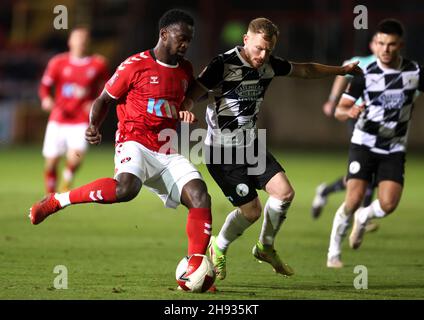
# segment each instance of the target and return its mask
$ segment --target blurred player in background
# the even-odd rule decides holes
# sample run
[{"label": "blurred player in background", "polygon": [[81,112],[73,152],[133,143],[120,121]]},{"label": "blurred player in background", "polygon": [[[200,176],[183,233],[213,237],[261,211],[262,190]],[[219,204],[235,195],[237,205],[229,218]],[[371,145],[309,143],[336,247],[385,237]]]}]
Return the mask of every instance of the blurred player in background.
[{"label": "blurred player in background", "polygon": [[[321,215],[322,211],[328,200],[328,196],[336,192],[346,190],[346,176],[342,176],[330,184],[324,183],[320,184],[316,189],[316,193],[312,203],[311,214],[314,219],[316,219]],[[328,100],[324,104],[322,108],[325,115],[332,118],[334,115],[335,108],[342,94],[345,90],[353,77],[350,74],[345,76],[337,76],[334,81]],[[359,67],[364,70],[369,64],[376,61],[375,50],[375,36],[374,34],[369,44],[369,48],[372,54],[367,56],[356,56],[344,62],[344,65],[355,61],[359,61]],[[369,205],[373,198],[373,194],[374,186],[370,184],[367,188],[364,199],[363,206],[365,207]],[[351,136],[357,119],[347,119],[347,125],[349,133],[349,137]],[[367,225],[367,231],[374,231],[378,228],[378,224],[370,221]],[[356,104],[361,105],[363,99],[359,98]]]},{"label": "blurred player in background", "polygon": [[189,209],[186,228],[188,239],[188,254],[205,254],[210,239],[212,223],[211,202],[206,185],[197,169],[185,158],[167,147],[167,142],[160,138],[162,130],[173,129],[176,134],[176,126],[180,120],[191,123],[195,120],[193,114],[180,108],[185,96],[188,86],[193,79],[193,71],[191,63],[184,58],[192,39],[194,30],[194,22],[192,17],[184,11],[174,9],[164,13],[159,22],[159,38],[155,48],[138,53],[125,60],[107,83],[102,93],[95,101],[91,110],[89,125],[85,134],[89,143],[98,145],[101,141],[100,128],[110,108],[116,108],[119,121],[116,135],[115,158],[115,178],[102,178],[65,193],[51,193],[44,199],[34,204],[30,210],[30,219],[33,224],[38,224],[51,214],[70,205],[93,202],[105,204],[129,201],[137,196],[143,184],[162,199],[166,207],[175,208],[181,203]]},{"label": "blurred player in background", "polygon": [[[424,69],[415,62],[402,57],[400,53],[403,43],[403,27],[397,20],[387,19],[379,23],[375,37],[377,61],[367,66],[364,75],[354,77],[350,85],[338,104],[335,115],[338,120],[345,121],[350,118],[357,119],[350,144],[346,194],[345,200],[336,212],[333,223],[327,259],[327,268],[340,268],[344,266],[341,260],[341,243],[350,224],[352,214],[354,223],[349,239],[349,246],[354,249],[359,248],[362,242],[367,222],[371,219],[385,217],[394,211],[399,203],[403,189],[406,153],[408,131],[414,102],[417,91],[424,91]],[[368,185],[372,183],[373,178],[378,186],[378,196],[368,207],[360,207]],[[364,103],[360,106],[354,104],[360,96]]]},{"label": "blurred player in background", "polygon": [[49,62],[42,78],[39,90],[42,109],[50,113],[45,135],[42,153],[45,159],[45,187],[46,193],[55,192],[57,183],[57,169],[61,157],[66,154],[66,162],[62,180],[61,191],[67,191],[70,187],[76,171],[80,166],[87,148],[87,143],[85,139],[85,131],[88,127],[89,113],[92,102],[99,94],[109,76],[105,60],[102,56],[89,54],[90,31],[84,27],[78,27],[71,31],[68,41],[69,52],[59,54],[53,57]]},{"label": "blurred player in background", "polygon": [[[231,243],[235,240],[260,217],[262,209],[256,189],[262,189],[270,195],[264,209],[264,220],[258,242],[253,247],[252,253],[257,259],[271,264],[275,272],[287,276],[294,274],[291,267],[282,261],[274,248],[274,241],[294,197],[294,191],[282,167],[270,153],[260,146],[256,126],[257,115],[266,91],[274,76],[285,76],[303,78],[320,78],[333,75],[357,74],[362,72],[355,62],[342,67],[324,65],[313,63],[294,63],[271,55],[279,35],[278,27],[266,18],[258,18],[251,21],[243,38],[244,46],[235,48],[214,58],[200,75],[187,94],[188,105],[204,95],[208,90],[213,90],[215,97],[214,103],[208,105],[207,111],[208,135],[205,142],[208,148],[207,165],[209,172],[229,200],[237,208],[229,214],[217,237],[211,238],[210,253],[219,279],[226,278],[226,254]],[[260,153],[255,164],[246,158],[240,159],[237,156],[243,148],[242,155]],[[215,155],[229,153],[233,155],[231,163],[227,163],[223,158],[216,159]],[[263,167],[264,172],[255,174],[249,169]]]}]

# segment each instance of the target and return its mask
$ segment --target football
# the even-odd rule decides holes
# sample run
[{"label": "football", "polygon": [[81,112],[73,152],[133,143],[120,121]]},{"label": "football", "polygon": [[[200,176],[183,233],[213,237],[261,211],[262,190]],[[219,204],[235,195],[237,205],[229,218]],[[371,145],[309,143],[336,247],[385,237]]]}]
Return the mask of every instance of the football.
[{"label": "football", "polygon": [[213,284],[216,276],[213,265],[209,258],[207,256],[199,254],[194,254],[190,256],[185,256],[179,263],[176,270],[176,279],[179,286],[185,291],[196,292],[196,293],[203,292],[207,291]]}]

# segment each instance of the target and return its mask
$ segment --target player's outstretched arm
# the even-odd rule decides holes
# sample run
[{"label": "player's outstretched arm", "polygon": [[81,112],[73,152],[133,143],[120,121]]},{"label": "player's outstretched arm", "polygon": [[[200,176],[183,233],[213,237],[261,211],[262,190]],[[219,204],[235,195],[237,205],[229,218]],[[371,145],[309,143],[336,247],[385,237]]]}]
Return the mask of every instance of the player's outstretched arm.
[{"label": "player's outstretched arm", "polygon": [[334,80],[330,94],[327,101],[322,105],[323,112],[326,116],[331,117],[334,115],[334,112],[342,93],[344,92],[347,87],[349,81],[346,77],[342,76],[336,76],[335,80]]},{"label": "player's outstretched arm", "polygon": [[355,105],[355,101],[352,100],[347,98],[342,98],[340,102],[337,106],[335,112],[335,118],[339,120],[340,121],[345,121],[350,118],[355,119],[357,119],[362,111],[363,111],[365,107],[363,103],[361,106]]},{"label": "player's outstretched arm", "polygon": [[104,89],[101,94],[94,102],[91,108],[90,113],[90,118],[89,125],[86,131],[86,140],[91,144],[100,144],[102,136],[99,131],[102,124],[106,117],[111,106],[116,106],[116,100],[111,97]]},{"label": "player's outstretched arm", "polygon": [[353,75],[359,75],[363,74],[362,69],[358,65],[359,61],[358,61],[342,66],[333,66],[315,63],[295,63],[291,62],[292,69],[289,75],[290,77],[294,77],[310,79],[322,78],[333,75],[344,75],[348,74]]}]

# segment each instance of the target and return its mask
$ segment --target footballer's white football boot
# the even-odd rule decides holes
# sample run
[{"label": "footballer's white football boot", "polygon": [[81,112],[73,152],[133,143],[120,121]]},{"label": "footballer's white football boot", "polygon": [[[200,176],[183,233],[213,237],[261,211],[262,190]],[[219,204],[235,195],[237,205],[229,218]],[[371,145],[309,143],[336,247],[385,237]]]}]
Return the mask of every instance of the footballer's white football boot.
[{"label": "footballer's white football boot", "polygon": [[360,221],[359,216],[359,210],[357,210],[354,215],[354,222],[353,227],[351,233],[349,237],[349,244],[352,249],[358,249],[362,243],[364,234],[366,230],[367,220],[365,221]]},{"label": "footballer's white football boot", "polygon": [[340,255],[335,255],[337,256],[329,257],[327,260],[327,267],[330,268],[341,268],[343,267],[343,263],[342,263]]},{"label": "footballer's white football boot", "polygon": [[317,219],[320,215],[324,206],[326,205],[327,201],[327,196],[323,196],[323,191],[326,187],[327,186],[325,183],[321,183],[316,189],[315,196],[312,203],[311,214],[313,219]]}]

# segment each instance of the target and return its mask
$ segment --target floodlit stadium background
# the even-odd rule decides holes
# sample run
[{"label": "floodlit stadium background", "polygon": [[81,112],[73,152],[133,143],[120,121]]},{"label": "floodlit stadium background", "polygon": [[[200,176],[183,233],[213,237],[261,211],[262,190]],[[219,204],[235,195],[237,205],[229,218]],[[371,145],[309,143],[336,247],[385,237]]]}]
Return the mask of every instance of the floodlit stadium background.
[{"label": "floodlit stadium background", "polygon": [[[163,1],[111,0],[85,1],[70,0],[56,1],[19,1],[5,0],[0,3],[0,145],[16,143],[41,143],[47,116],[41,112],[36,92],[43,69],[51,55],[66,50],[67,30],[55,30],[53,26],[54,15],[53,8],[59,4],[67,7],[69,29],[74,25],[87,24],[93,31],[92,50],[104,55],[109,59],[111,72],[129,55],[153,47],[158,37],[157,22],[163,12],[174,7],[186,9],[195,17],[196,30],[193,42],[188,54],[197,75],[215,55],[242,43],[242,35],[251,19],[260,16],[268,17],[278,25],[281,32],[274,54],[296,62],[314,61],[329,64],[340,64],[346,59],[356,55],[367,55],[368,41],[373,29],[380,20],[387,17],[397,18],[403,22],[406,30],[404,56],[422,63],[424,59],[424,41],[422,37],[424,3],[418,0],[354,1],[317,0],[289,1],[262,1],[255,3],[243,1],[209,1],[205,0]],[[324,116],[321,107],[328,95],[333,79],[313,80],[303,80],[276,78],[268,92],[259,117],[259,126],[268,129],[268,141],[278,147],[345,147],[348,139],[344,124]],[[424,99],[419,99],[414,112],[409,142],[410,150],[424,147]],[[356,30],[353,25],[355,6],[361,4],[368,8],[368,30]],[[106,127],[106,137],[113,140],[114,120],[111,116]],[[203,106],[196,109],[196,114],[203,120]]]},{"label": "floodlit stadium background", "polygon": [[[0,0],[0,299],[291,299],[424,299],[422,265],[424,265],[422,228],[424,221],[422,198],[424,175],[424,97],[419,97],[415,106],[409,140],[404,193],[399,207],[393,215],[381,221],[381,230],[367,236],[359,252],[350,250],[345,240],[343,255],[346,268],[330,271],[325,264],[332,219],[344,196],[343,192],[333,195],[319,220],[312,221],[310,208],[317,184],[335,179],[346,171],[348,136],[346,125],[323,115],[322,106],[329,94],[333,78],[317,80],[274,79],[267,93],[259,115],[258,127],[267,129],[267,138],[276,157],[284,167],[297,194],[275,244],[280,254],[296,271],[295,277],[288,279],[276,276],[268,265],[255,263],[250,252],[260,232],[261,220],[250,228],[233,244],[228,255],[228,278],[217,284],[220,293],[187,295],[175,290],[175,267],[186,252],[186,209],[181,205],[177,210],[165,209],[158,198],[143,188],[139,196],[131,202],[111,205],[88,204],[69,207],[35,227],[27,218],[29,206],[44,195],[42,143],[48,116],[41,111],[37,90],[42,73],[50,56],[66,50],[67,30],[55,30],[53,26],[55,5],[67,6],[69,27],[85,23],[92,28],[92,49],[108,58],[111,73],[129,55],[155,46],[158,36],[157,21],[166,10],[179,7],[188,11],[195,17],[196,32],[188,54],[197,75],[213,57],[241,43],[242,35],[251,19],[260,16],[268,17],[278,25],[281,33],[274,54],[296,62],[312,61],[338,65],[354,55],[367,55],[367,45],[373,29],[382,18],[392,17],[402,21],[406,30],[404,56],[424,64],[424,0],[355,1],[351,0],[298,0],[270,1],[184,0],[173,1],[157,0],[56,0]],[[113,139],[116,126],[116,116],[111,111],[103,128],[103,145],[90,148],[74,184],[79,186],[98,178],[113,176]],[[212,201],[214,235],[218,232],[232,207],[204,167],[200,164],[199,169],[205,178]],[[368,30],[357,30],[353,27],[354,7],[360,4],[368,8]],[[367,290],[356,290],[353,285],[356,265],[367,266],[369,278]],[[56,266],[67,266],[69,280],[67,291],[53,288]],[[200,121],[192,128],[204,128],[204,101],[194,110]],[[259,192],[263,204],[266,200],[265,193]]]}]

